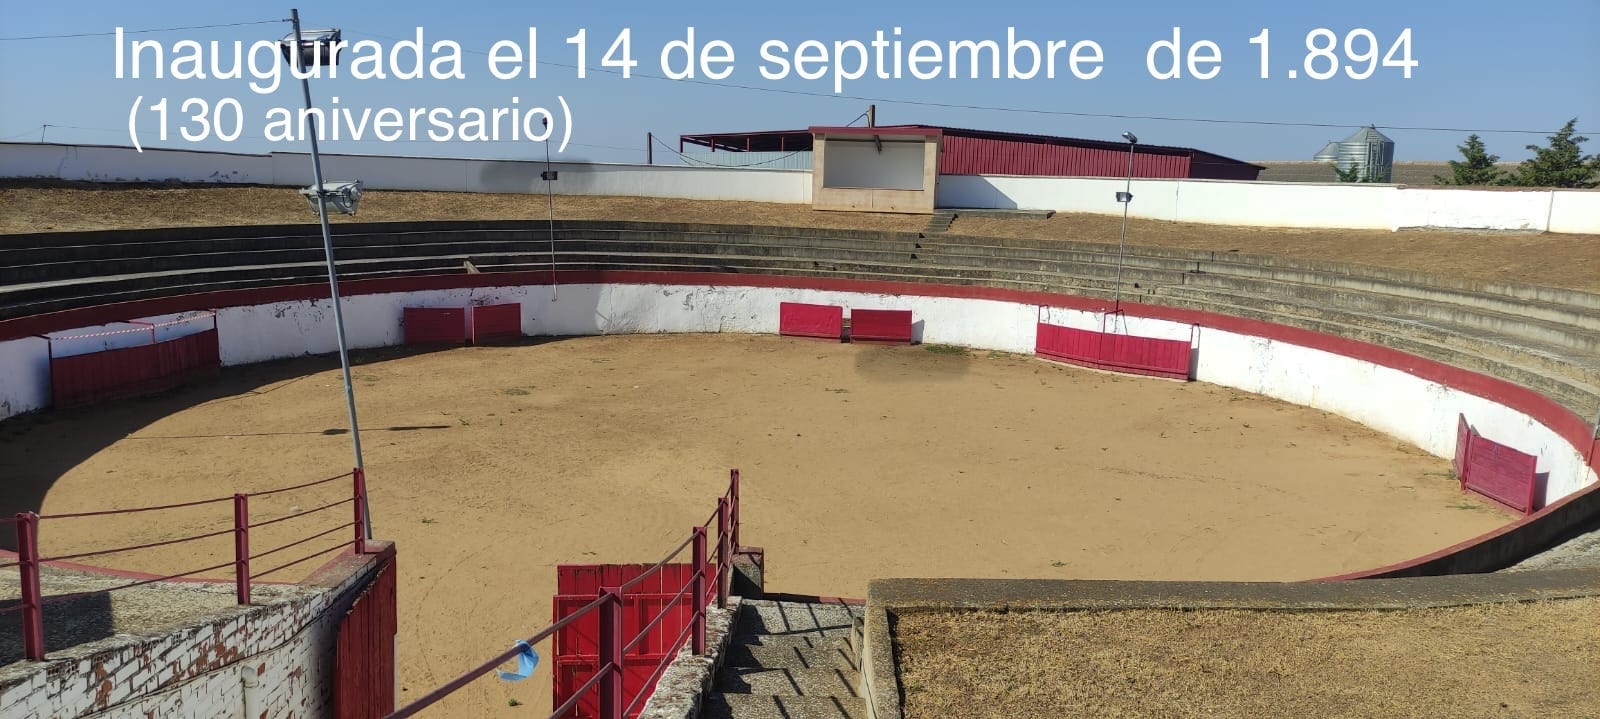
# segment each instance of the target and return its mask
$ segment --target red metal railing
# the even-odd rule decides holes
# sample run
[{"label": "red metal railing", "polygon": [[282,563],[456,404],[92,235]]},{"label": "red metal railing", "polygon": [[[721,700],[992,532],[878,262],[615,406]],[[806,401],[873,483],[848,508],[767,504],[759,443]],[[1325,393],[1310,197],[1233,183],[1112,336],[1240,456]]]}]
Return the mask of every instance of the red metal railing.
[{"label": "red metal railing", "polygon": [[[17,604],[0,609],[0,615],[21,612],[24,657],[35,662],[45,659],[44,609],[49,606],[159,582],[186,579],[197,581],[223,581],[191,577],[231,568],[239,605],[250,604],[253,581],[349,546],[358,554],[365,553],[363,502],[359,501],[366,491],[363,471],[356,470],[340,475],[287,487],[179,503],[135,508],[42,515],[31,512],[20,513],[11,518],[0,518],[0,524],[14,524],[17,550],[16,560],[0,563],[0,569],[18,568],[21,597]],[[226,502],[232,503],[232,528],[140,544],[46,556],[41,556],[40,523],[205,507]],[[45,565],[140,551],[229,536],[234,537],[232,561],[160,576],[138,574],[136,580],[108,588],[42,597],[41,568]],[[251,499],[308,489],[349,479],[352,496],[264,521],[251,522],[249,508]],[[258,553],[251,553],[250,534],[253,530],[326,512],[347,504],[353,505],[351,520]],[[252,572],[251,562],[354,528],[354,537],[264,570]]]},{"label": "red metal railing", "polygon": [[[717,511],[702,523],[662,559],[632,579],[614,586],[601,587],[596,598],[522,641],[530,647],[552,637],[594,611],[599,613],[599,656],[595,673],[549,714],[548,719],[567,717],[590,692],[598,691],[598,719],[621,719],[641,712],[655,684],[687,641],[695,656],[705,655],[707,608],[714,601],[718,608],[726,607],[733,556],[737,549],[739,518],[739,471],[732,469],[728,488],[718,500]],[[661,571],[686,550],[690,549],[692,572],[673,598],[632,637],[624,636],[624,604],[628,591]],[[630,701],[626,701],[625,672],[629,669],[628,652],[640,645],[684,600],[692,603],[692,620],[672,641]],[[385,719],[401,719],[421,712],[521,654],[520,644],[492,657],[391,714]],[[714,521],[717,526],[715,558],[709,557],[707,527]],[[714,563],[714,573],[708,576],[706,569]]]}]

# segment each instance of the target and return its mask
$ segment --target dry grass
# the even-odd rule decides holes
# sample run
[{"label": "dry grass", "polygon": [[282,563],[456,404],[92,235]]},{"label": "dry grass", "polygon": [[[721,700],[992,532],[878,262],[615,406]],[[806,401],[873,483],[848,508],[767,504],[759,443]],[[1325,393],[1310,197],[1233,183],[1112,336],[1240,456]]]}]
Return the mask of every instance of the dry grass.
[{"label": "dry grass", "polygon": [[1127,718],[1430,717],[1600,717],[1600,597],[1574,600],[1403,611],[1271,612],[1236,610],[1151,610],[997,613],[908,613],[899,617],[896,630],[906,717],[1122,717]]},{"label": "dry grass", "polygon": [[[314,223],[316,218],[294,188],[262,187],[121,186],[115,185],[32,186],[0,184],[0,233],[196,226]],[[822,227],[913,232],[926,225],[926,217],[872,213],[817,212],[804,205],[723,201],[698,201],[658,198],[556,195],[554,201],[557,219],[593,219]],[[364,192],[358,217],[334,216],[335,223],[362,222],[449,220],[547,219],[547,198],[537,195],[391,191]]]},{"label": "dry grass", "polygon": [[[1128,231],[1130,244],[1282,256],[1355,263],[1481,279],[1600,291],[1600,236],[1454,231],[1413,231],[1309,230],[1235,227],[1135,220]],[[0,186],[0,234],[44,231],[313,222],[302,200],[292,188],[10,184]],[[813,211],[806,205],[626,197],[556,196],[557,218],[822,227],[890,231],[917,231],[927,224],[924,216]],[[545,199],[537,196],[422,192],[374,191],[365,194],[359,217],[335,217],[336,222],[472,219],[546,219]],[[1043,220],[958,218],[950,232],[964,235],[1117,242],[1120,217],[1074,214]]]}]

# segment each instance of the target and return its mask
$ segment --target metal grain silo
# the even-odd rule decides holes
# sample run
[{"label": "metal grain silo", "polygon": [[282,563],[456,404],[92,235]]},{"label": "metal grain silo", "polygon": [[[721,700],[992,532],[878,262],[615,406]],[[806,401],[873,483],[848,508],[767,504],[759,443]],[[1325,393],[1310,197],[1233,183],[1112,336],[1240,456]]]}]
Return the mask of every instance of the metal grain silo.
[{"label": "metal grain silo", "polygon": [[1395,143],[1370,125],[1361,129],[1337,145],[1335,164],[1342,170],[1347,171],[1353,167],[1360,169],[1359,176],[1363,181],[1388,183],[1392,178],[1394,151]]}]

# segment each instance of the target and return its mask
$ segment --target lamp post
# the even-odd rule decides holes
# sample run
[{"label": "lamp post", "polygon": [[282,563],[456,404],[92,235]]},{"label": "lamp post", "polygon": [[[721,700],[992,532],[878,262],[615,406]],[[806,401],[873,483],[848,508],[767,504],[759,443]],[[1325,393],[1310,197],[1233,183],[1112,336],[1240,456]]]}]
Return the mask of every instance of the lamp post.
[{"label": "lamp post", "polygon": [[1124,205],[1124,209],[1119,240],[1119,249],[1114,296],[1114,311],[1120,311],[1120,294],[1122,283],[1121,279],[1125,253],[1125,243],[1130,204],[1133,197],[1131,190],[1131,182],[1133,174],[1134,158],[1134,149],[1138,141],[1137,136],[1130,132],[1123,132],[1121,137],[1129,142],[1126,190],[1116,193],[1116,200]]},{"label": "lamp post", "polygon": [[[337,62],[332,44],[339,41],[341,33],[338,29],[309,31],[310,41],[302,30],[297,9],[291,9],[293,33],[281,41],[283,52],[292,69],[299,66],[306,111],[306,127],[311,149],[313,176],[313,186],[302,191],[319,217],[328,275],[347,409],[356,472],[364,475],[364,465],[348,350],[328,215],[329,200],[344,214],[354,214],[360,198],[361,186],[360,181],[333,183],[334,190],[323,179],[315,118],[309,84],[310,71],[308,67]],[[364,533],[367,538],[372,538],[371,515],[367,494],[363,489],[360,499],[365,519]]]}]

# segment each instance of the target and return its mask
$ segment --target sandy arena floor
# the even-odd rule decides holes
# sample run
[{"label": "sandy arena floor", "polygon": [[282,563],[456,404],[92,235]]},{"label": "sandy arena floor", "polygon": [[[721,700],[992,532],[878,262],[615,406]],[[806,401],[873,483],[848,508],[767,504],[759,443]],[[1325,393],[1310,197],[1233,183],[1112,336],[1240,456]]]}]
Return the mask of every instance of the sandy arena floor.
[{"label": "sandy arena floor", "polygon": [[[767,547],[770,591],[861,597],[868,578],[905,576],[1293,580],[1333,574],[1410,558],[1501,526],[1509,517],[1459,493],[1445,462],[1337,417],[1227,389],[1107,375],[1016,356],[933,347],[871,348],[754,335],[587,338],[415,354],[391,350],[364,355],[355,371],[377,535],[400,545],[402,700],[417,696],[549,621],[556,562],[651,562],[710,514],[731,466],[745,473],[745,543]],[[217,381],[166,395],[0,424],[0,468],[11,503],[41,497],[43,514],[182,501],[291,484],[341,472],[351,461],[336,364],[326,357],[232,369]],[[225,528],[232,516],[226,503],[174,513],[158,522],[129,518],[44,524],[46,555]],[[484,679],[458,694],[438,716],[521,715],[548,705],[549,675],[543,666],[538,680],[516,685]],[[223,536],[204,546],[185,545],[103,559],[105,565],[152,571],[225,562],[231,547]],[[252,504],[256,519],[280,516],[347,496],[343,482]],[[266,548],[348,520],[346,505],[254,535],[254,547]],[[291,581],[318,562],[282,574]]]}]

